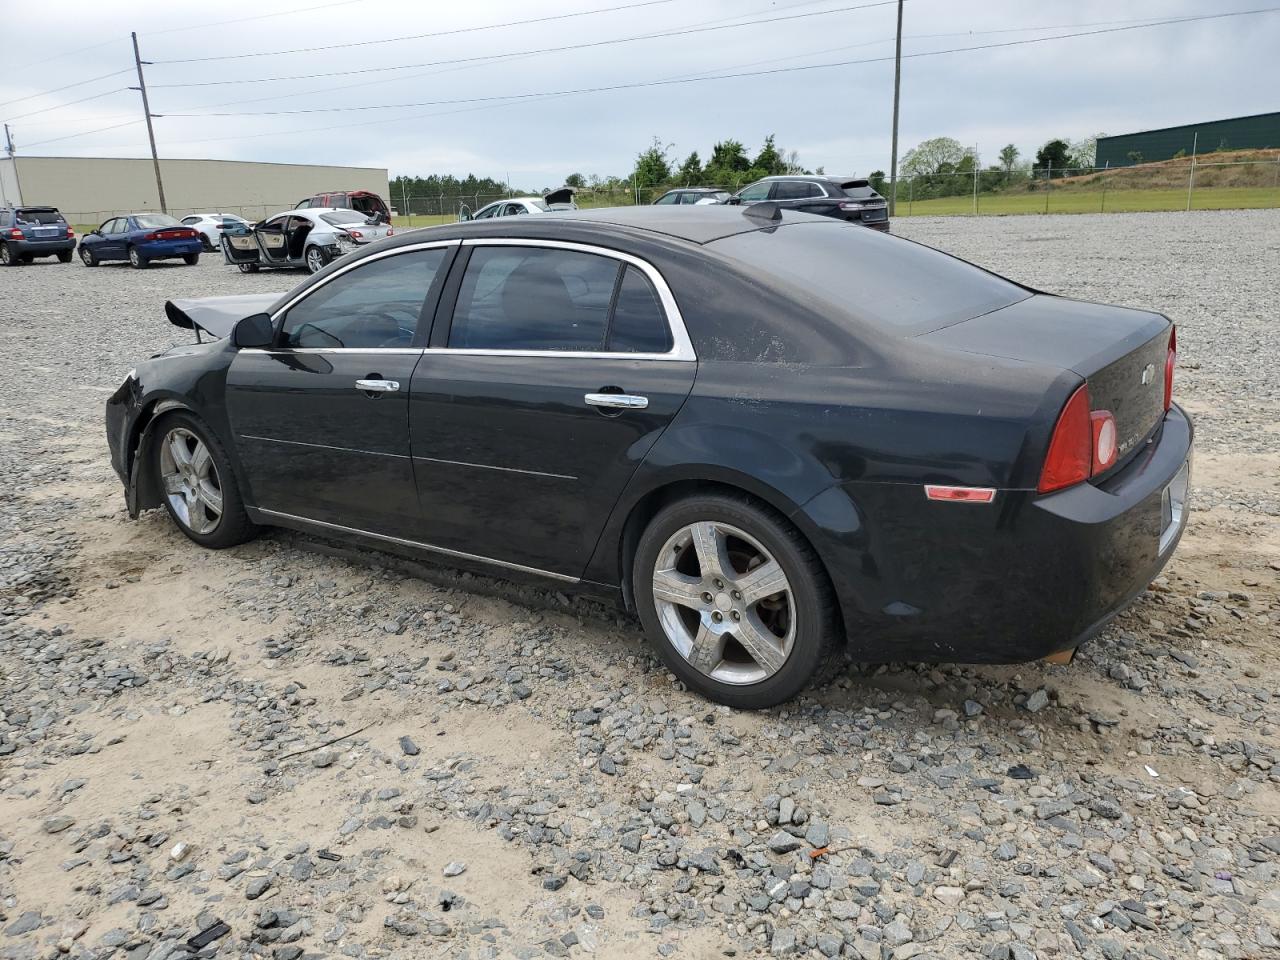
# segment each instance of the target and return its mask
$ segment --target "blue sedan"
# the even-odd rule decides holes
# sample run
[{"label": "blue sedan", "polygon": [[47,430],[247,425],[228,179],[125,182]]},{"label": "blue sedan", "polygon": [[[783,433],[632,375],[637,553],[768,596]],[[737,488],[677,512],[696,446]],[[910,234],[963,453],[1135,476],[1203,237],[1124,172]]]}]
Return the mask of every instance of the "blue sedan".
[{"label": "blue sedan", "polygon": [[202,246],[200,234],[171,216],[154,213],[139,213],[112,218],[80,239],[79,255],[86,266],[93,267],[106,260],[127,260],[135,268],[145,268],[153,260],[181,258],[189,266],[198,262]]}]

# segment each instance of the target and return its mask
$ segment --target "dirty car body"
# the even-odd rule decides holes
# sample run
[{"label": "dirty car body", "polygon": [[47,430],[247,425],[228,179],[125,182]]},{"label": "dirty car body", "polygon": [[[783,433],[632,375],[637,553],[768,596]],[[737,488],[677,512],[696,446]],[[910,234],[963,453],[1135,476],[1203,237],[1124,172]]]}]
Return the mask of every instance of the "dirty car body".
[{"label": "dirty car body", "polygon": [[[780,671],[808,596],[831,598],[830,620],[857,660],[1020,662],[1074,648],[1132,600],[1167,562],[1184,527],[1193,424],[1171,399],[1173,325],[1158,313],[1073,301],[1030,290],[924,246],[829,219],[760,205],[671,211],[656,206],[454,224],[401,236],[350,256],[280,297],[171,303],[169,318],[217,339],[176,348],[138,365],[106,404],[113,466],[126,485],[130,513],[162,504],[164,492],[150,467],[150,428],[166,410],[185,409],[202,419],[226,451],[249,518],[598,593],[662,615],[677,634],[687,606],[716,636],[733,622],[759,626],[761,608],[739,610],[737,590],[654,600],[662,578],[636,565],[652,526],[671,511],[718,496],[740,513],[718,515],[707,529],[744,555],[800,551],[812,572],[784,578],[790,618],[771,628],[780,652],[752,658]],[[366,314],[379,332],[360,349],[297,339],[293,317],[325,289],[415,256],[424,274],[411,301]],[[770,699],[733,699],[757,674],[724,661],[706,693],[752,707]],[[569,257],[598,257],[619,270],[611,301],[586,273],[565,273]],[[529,250],[557,263],[563,281],[503,292],[530,268]],[[270,336],[261,348],[238,348],[236,319],[261,312]],[[603,345],[581,341],[596,309],[609,318]],[[731,586],[750,578],[750,563],[719,555]],[[564,308],[529,320],[538,289]],[[660,316],[660,328],[628,342],[638,316]],[[666,577],[681,584],[710,581],[704,568]],[[625,285],[652,292],[624,311]]]}]

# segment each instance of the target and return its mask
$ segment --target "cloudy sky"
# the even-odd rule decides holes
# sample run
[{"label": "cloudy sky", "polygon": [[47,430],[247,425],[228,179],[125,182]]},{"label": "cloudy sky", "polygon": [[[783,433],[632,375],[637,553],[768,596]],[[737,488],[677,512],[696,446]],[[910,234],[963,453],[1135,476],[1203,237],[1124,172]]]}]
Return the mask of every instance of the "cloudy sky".
[{"label": "cloudy sky", "polygon": [[[895,3],[864,0],[541,0],[475,0],[466,4],[397,0],[261,0],[254,4],[170,4],[60,0],[55,4],[5,4],[6,68],[0,76],[0,118],[10,123],[19,153],[70,156],[146,156],[147,140],[133,74],[129,30],[137,30],[145,61],[161,156],[386,166],[392,174],[477,173],[530,189],[561,182],[568,173],[627,174],[638,151],[657,136],[677,160],[696,148],[705,160],[715,140],[737,137],[753,151],[770,132],[806,166],[851,174],[889,168]],[[1266,7],[1266,0],[1080,0],[1068,5],[1009,0],[906,0],[901,129],[902,151],[928,137],[947,135],[976,148],[985,164],[1009,141],[1027,154],[1053,135],[1069,139],[1276,110],[1280,76],[1280,6],[1270,13],[1119,30],[1148,22]],[[929,53],[1085,32],[1093,35],[934,55]]]}]

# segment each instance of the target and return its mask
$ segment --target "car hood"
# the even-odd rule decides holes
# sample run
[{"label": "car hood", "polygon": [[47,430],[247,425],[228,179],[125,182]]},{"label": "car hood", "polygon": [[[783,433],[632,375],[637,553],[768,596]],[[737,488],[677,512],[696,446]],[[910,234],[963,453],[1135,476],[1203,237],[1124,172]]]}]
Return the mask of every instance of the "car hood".
[{"label": "car hood", "polygon": [[234,295],[169,300],[165,304],[165,311],[170,322],[177,326],[189,329],[200,329],[219,339],[226,337],[241,318],[268,311],[282,296],[281,292],[258,294]]}]

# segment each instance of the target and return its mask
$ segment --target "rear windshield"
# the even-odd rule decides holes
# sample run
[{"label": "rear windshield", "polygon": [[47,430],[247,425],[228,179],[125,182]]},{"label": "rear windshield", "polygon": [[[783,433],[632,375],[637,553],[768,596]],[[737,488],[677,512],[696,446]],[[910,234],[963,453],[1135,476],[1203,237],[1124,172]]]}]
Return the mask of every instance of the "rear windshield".
[{"label": "rear windshield", "polygon": [[792,285],[833,306],[832,317],[845,316],[910,337],[1002,308],[1032,295],[1026,289],[968,263],[921,244],[880,234],[858,224],[794,224],[776,229],[739,234],[712,242],[712,249],[741,261],[752,273]]},{"label": "rear windshield", "polygon": [[340,211],[338,212],[321,214],[320,219],[329,224],[335,226],[345,224],[365,223],[369,219],[367,215],[353,211]]},{"label": "rear windshield", "polygon": [[851,185],[847,184],[842,186],[842,191],[846,197],[857,199],[866,199],[876,197],[878,193],[865,183]]},{"label": "rear windshield", "polygon": [[16,218],[18,222],[24,222],[44,224],[57,224],[63,221],[62,215],[56,209],[46,208],[44,209],[20,209],[16,211]]},{"label": "rear windshield", "polygon": [[140,228],[156,228],[178,226],[183,225],[175,218],[165,214],[142,214],[134,216],[134,219]]}]

